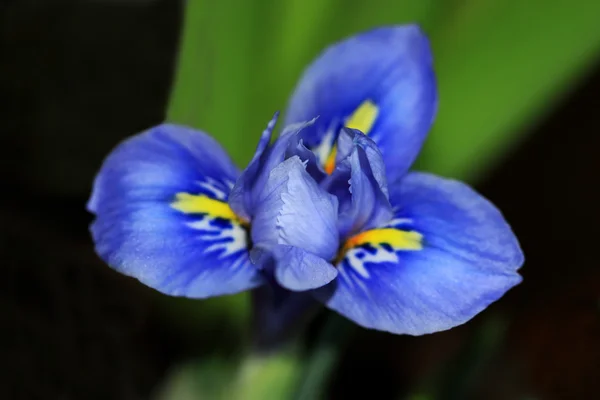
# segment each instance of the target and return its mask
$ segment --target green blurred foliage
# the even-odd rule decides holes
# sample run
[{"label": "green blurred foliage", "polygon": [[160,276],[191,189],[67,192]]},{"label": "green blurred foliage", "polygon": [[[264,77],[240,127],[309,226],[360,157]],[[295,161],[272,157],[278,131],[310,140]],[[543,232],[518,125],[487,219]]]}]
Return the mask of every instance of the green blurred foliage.
[{"label": "green blurred foliage", "polygon": [[179,65],[168,115],[170,120],[204,129],[219,139],[239,165],[243,166],[251,157],[257,138],[275,109],[285,110],[287,99],[303,69],[326,46],[349,35],[380,25],[418,22],[431,38],[440,93],[439,115],[419,163],[420,168],[455,177],[473,179],[490,168],[518,137],[569,88],[596,56],[600,43],[600,26],[597,22],[600,6],[599,2],[564,0],[376,0],[369,2],[354,0],[290,0],[278,2],[255,0],[213,2],[197,0],[188,2]]},{"label": "green blurred foliage", "polygon": [[[258,136],[275,110],[285,110],[287,99],[302,71],[328,44],[366,29],[382,25],[418,22],[431,39],[440,94],[439,113],[433,130],[417,163],[418,168],[453,177],[474,181],[488,171],[527,133],[528,129],[572,87],[596,58],[600,45],[600,2],[584,0],[378,0],[288,0],[276,2],[264,0],[227,1],[189,0],[187,4],[178,65],[168,115],[169,120],[203,129],[218,139],[241,168],[251,158]],[[237,380],[237,388],[248,395],[237,398],[261,398],[260,387],[268,391],[269,384],[255,386],[252,382],[277,382],[282,387],[279,399],[297,380],[300,360],[286,353],[281,359],[258,362],[252,358],[242,365],[255,378]],[[248,312],[247,294],[212,301],[211,307],[235,321],[246,321]],[[210,312],[193,319],[193,311],[179,309],[177,315],[210,325]],[[322,381],[313,386],[310,379],[321,379],[326,370],[317,374],[306,374],[308,381],[300,387],[322,387]],[[326,348],[310,363],[325,359],[332,366],[331,351]]]},{"label": "green blurred foliage", "polygon": [[292,399],[302,376],[302,364],[296,352],[289,348],[276,354],[264,355],[250,355],[242,360],[235,358],[228,359],[216,356],[181,365],[170,373],[167,379],[160,387],[155,396],[155,400],[184,400],[203,399],[220,400],[251,399],[269,400]]},{"label": "green blurred foliage", "polygon": [[234,364],[231,360],[215,357],[201,362],[192,362],[178,366],[177,368],[171,371],[167,379],[155,394],[154,400],[191,400],[204,399],[223,400],[227,399],[227,388],[234,373]]}]

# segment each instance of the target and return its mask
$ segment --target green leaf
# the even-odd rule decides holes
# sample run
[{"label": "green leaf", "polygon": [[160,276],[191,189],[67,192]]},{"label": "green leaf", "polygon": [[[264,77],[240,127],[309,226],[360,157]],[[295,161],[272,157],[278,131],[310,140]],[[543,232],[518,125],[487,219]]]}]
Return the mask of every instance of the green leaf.
[{"label": "green leaf", "polygon": [[303,370],[303,360],[300,350],[295,344],[274,353],[266,354],[258,354],[248,353],[243,357],[234,357],[226,358],[218,355],[199,359],[179,365],[168,374],[167,378],[160,386],[156,396],[157,400],[190,400],[194,399],[219,400],[244,400],[249,399],[272,400],[291,399],[296,389]]},{"label": "green leaf", "polygon": [[600,47],[600,25],[597,17],[600,13],[600,2],[561,0],[528,1],[514,0],[471,0],[455,3],[455,7],[447,12],[431,34],[440,94],[439,112],[434,130],[430,136],[419,163],[420,167],[441,174],[473,180],[494,166],[545,113],[578,81],[597,58]]},{"label": "green leaf", "polygon": [[473,179],[493,166],[519,137],[568,90],[594,60],[600,45],[600,27],[595,16],[600,15],[600,2],[549,0],[545,1],[495,0],[442,1],[426,0],[380,0],[369,3],[355,0],[291,0],[273,3],[265,0],[235,2],[236,13],[230,12],[232,4],[198,0],[187,2],[180,57],[168,115],[169,120],[191,125],[205,130],[217,137],[241,166],[249,160],[260,131],[275,110],[285,108],[286,100],[302,70],[328,44],[359,31],[380,25],[409,22],[419,22],[431,37],[440,92],[439,116],[417,166],[445,175]]},{"label": "green leaf", "polygon": [[251,355],[243,361],[237,379],[233,384],[232,389],[228,398],[235,400],[253,399],[272,400],[291,399],[301,376],[303,361],[299,351],[295,346],[275,353],[262,355]]},{"label": "green leaf", "polygon": [[160,386],[155,396],[156,400],[193,400],[200,399],[224,400],[229,399],[227,391],[235,374],[235,365],[232,361],[216,357],[200,361],[186,363],[178,366],[171,371],[164,382]]},{"label": "green leaf", "polygon": [[[254,139],[260,131],[249,140],[247,134],[249,130],[245,125],[245,115],[252,106],[249,93],[254,77],[248,63],[252,58],[255,47],[253,36],[260,21],[254,14],[253,1],[224,2],[197,0],[186,2],[185,16],[175,79],[167,114],[167,120],[203,129],[218,139],[221,144],[227,149],[234,160],[238,162],[245,160],[244,155],[251,154],[254,147]],[[265,125],[273,111],[264,116]],[[251,147],[240,146],[240,140]]]}]

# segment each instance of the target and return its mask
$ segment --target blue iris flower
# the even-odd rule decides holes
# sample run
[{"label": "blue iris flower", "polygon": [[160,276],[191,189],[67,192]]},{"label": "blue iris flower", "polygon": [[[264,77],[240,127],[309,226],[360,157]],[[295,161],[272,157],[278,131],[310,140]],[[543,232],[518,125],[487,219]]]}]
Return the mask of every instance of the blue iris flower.
[{"label": "blue iris flower", "polygon": [[247,168],[241,174],[221,147],[205,133],[182,126],[161,124],[123,142],[107,157],[96,179],[88,208],[97,216],[90,229],[99,255],[113,268],[165,294],[197,298],[231,294],[271,284],[291,293],[302,292],[362,326],[402,334],[418,335],[448,329],[467,321],[522,280],[517,271],[524,261],[518,242],[500,212],[492,204],[463,183],[424,173],[409,172],[437,112],[437,93],[428,41],[416,25],[377,28],[332,45],[306,70],[293,93],[278,140],[270,143],[277,116],[269,123]]}]

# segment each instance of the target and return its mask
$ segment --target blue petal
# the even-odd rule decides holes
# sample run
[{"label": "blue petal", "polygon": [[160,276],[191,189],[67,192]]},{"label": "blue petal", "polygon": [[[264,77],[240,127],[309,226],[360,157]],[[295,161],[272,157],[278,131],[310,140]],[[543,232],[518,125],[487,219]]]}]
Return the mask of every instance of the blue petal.
[{"label": "blue petal", "polygon": [[122,273],[136,278],[145,284],[167,294],[198,298],[234,293],[255,287],[262,282],[260,273],[250,262],[248,254],[248,234],[243,222],[231,210],[227,204],[227,196],[239,172],[219,145],[204,133],[180,126],[164,124],[153,128],[123,142],[106,159],[95,181],[92,195],[88,207],[96,216],[91,230],[98,254],[112,267]]},{"label": "blue petal", "polygon": [[339,242],[336,224],[338,205],[337,199],[323,190],[308,174],[299,158],[295,156],[286,160],[271,171],[262,191],[257,198],[257,206],[252,225],[252,239],[255,246],[272,250],[278,245],[288,245],[301,248],[326,260],[331,260],[336,254]]},{"label": "blue petal", "polygon": [[303,129],[313,123],[315,119],[290,126],[286,128],[278,140],[272,145],[268,146],[269,141],[278,116],[277,112],[263,133],[254,156],[248,167],[244,170],[232,189],[229,199],[229,204],[236,214],[245,219],[249,220],[253,218],[257,205],[258,207],[257,198],[263,190],[271,170],[281,163],[289,154],[290,147],[299,140],[298,133]]},{"label": "blue petal", "polygon": [[338,162],[337,167],[331,175],[324,180],[322,186],[337,196],[340,205],[339,208],[338,229],[341,238],[363,230],[370,229],[383,225],[393,218],[393,213],[388,198],[388,188],[381,154],[374,142],[359,131],[345,128],[342,131],[338,140]]},{"label": "blue petal", "polygon": [[318,183],[322,182],[328,176],[325,172],[315,153],[306,147],[300,135],[297,135],[291,139],[286,155],[289,157],[297,156],[305,164],[306,170],[311,177]]},{"label": "blue petal", "polygon": [[315,255],[297,247],[282,245],[276,246],[272,251],[275,261],[275,268],[274,275],[278,284],[287,289],[294,291],[303,291],[321,287],[332,281],[338,274],[336,269],[330,263]]},{"label": "blue petal", "polygon": [[291,98],[286,115],[286,124],[302,121],[319,116],[315,124],[305,132],[306,145],[313,148],[324,163],[333,150],[338,130],[343,126],[358,129],[371,136],[381,149],[390,182],[404,174],[415,159],[432,124],[437,108],[437,94],[430,47],[427,39],[416,25],[404,25],[379,28],[365,32],[340,42],[326,49],[305,72],[299,82]]},{"label": "blue petal", "polygon": [[279,116],[279,111],[274,113],[272,119],[268,123],[265,129],[262,133],[258,144],[250,164],[254,163],[258,159],[260,158],[270,143],[271,137]]},{"label": "blue petal", "polygon": [[361,149],[361,154],[364,153],[366,162],[365,166],[371,171],[372,178],[386,198],[388,197],[388,186],[384,162],[382,156],[381,151],[375,142],[370,138],[360,131],[355,129],[345,128],[341,130],[337,143],[339,150],[337,154],[337,162],[340,163],[345,159],[351,156],[354,150]]},{"label": "blue petal", "polygon": [[364,232],[349,240],[344,247],[345,255],[338,265],[339,275],[335,282],[324,289],[320,289],[315,293],[326,305],[362,326],[402,334],[419,335],[448,329],[468,321],[522,280],[517,271],[524,261],[517,239],[499,211],[489,202],[464,184],[427,174],[411,173],[398,183],[390,187],[390,197],[396,213],[393,221],[381,229]]},{"label": "blue petal", "polygon": [[252,194],[254,185],[256,187],[259,177],[266,174],[261,173],[264,168],[264,165],[269,158],[279,158],[279,152],[277,152],[275,157],[272,157],[272,149],[268,147],[271,140],[273,130],[277,122],[279,115],[277,111],[267,125],[266,129],[262,133],[254,155],[251,161],[247,167],[243,172],[232,189],[229,198],[229,204],[236,214],[245,219],[250,220],[252,215],[252,211],[254,207]]}]

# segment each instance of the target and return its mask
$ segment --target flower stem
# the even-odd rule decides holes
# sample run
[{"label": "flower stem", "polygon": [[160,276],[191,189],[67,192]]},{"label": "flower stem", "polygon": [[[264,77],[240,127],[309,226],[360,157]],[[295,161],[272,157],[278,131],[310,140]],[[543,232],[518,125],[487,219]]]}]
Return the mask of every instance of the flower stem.
[{"label": "flower stem", "polygon": [[315,348],[313,352],[309,357],[305,366],[305,371],[295,398],[297,400],[314,400],[327,397],[324,395],[331,376],[331,372],[335,367],[345,345],[350,338],[353,332],[355,327],[345,319],[333,313],[328,319],[320,334]]}]

